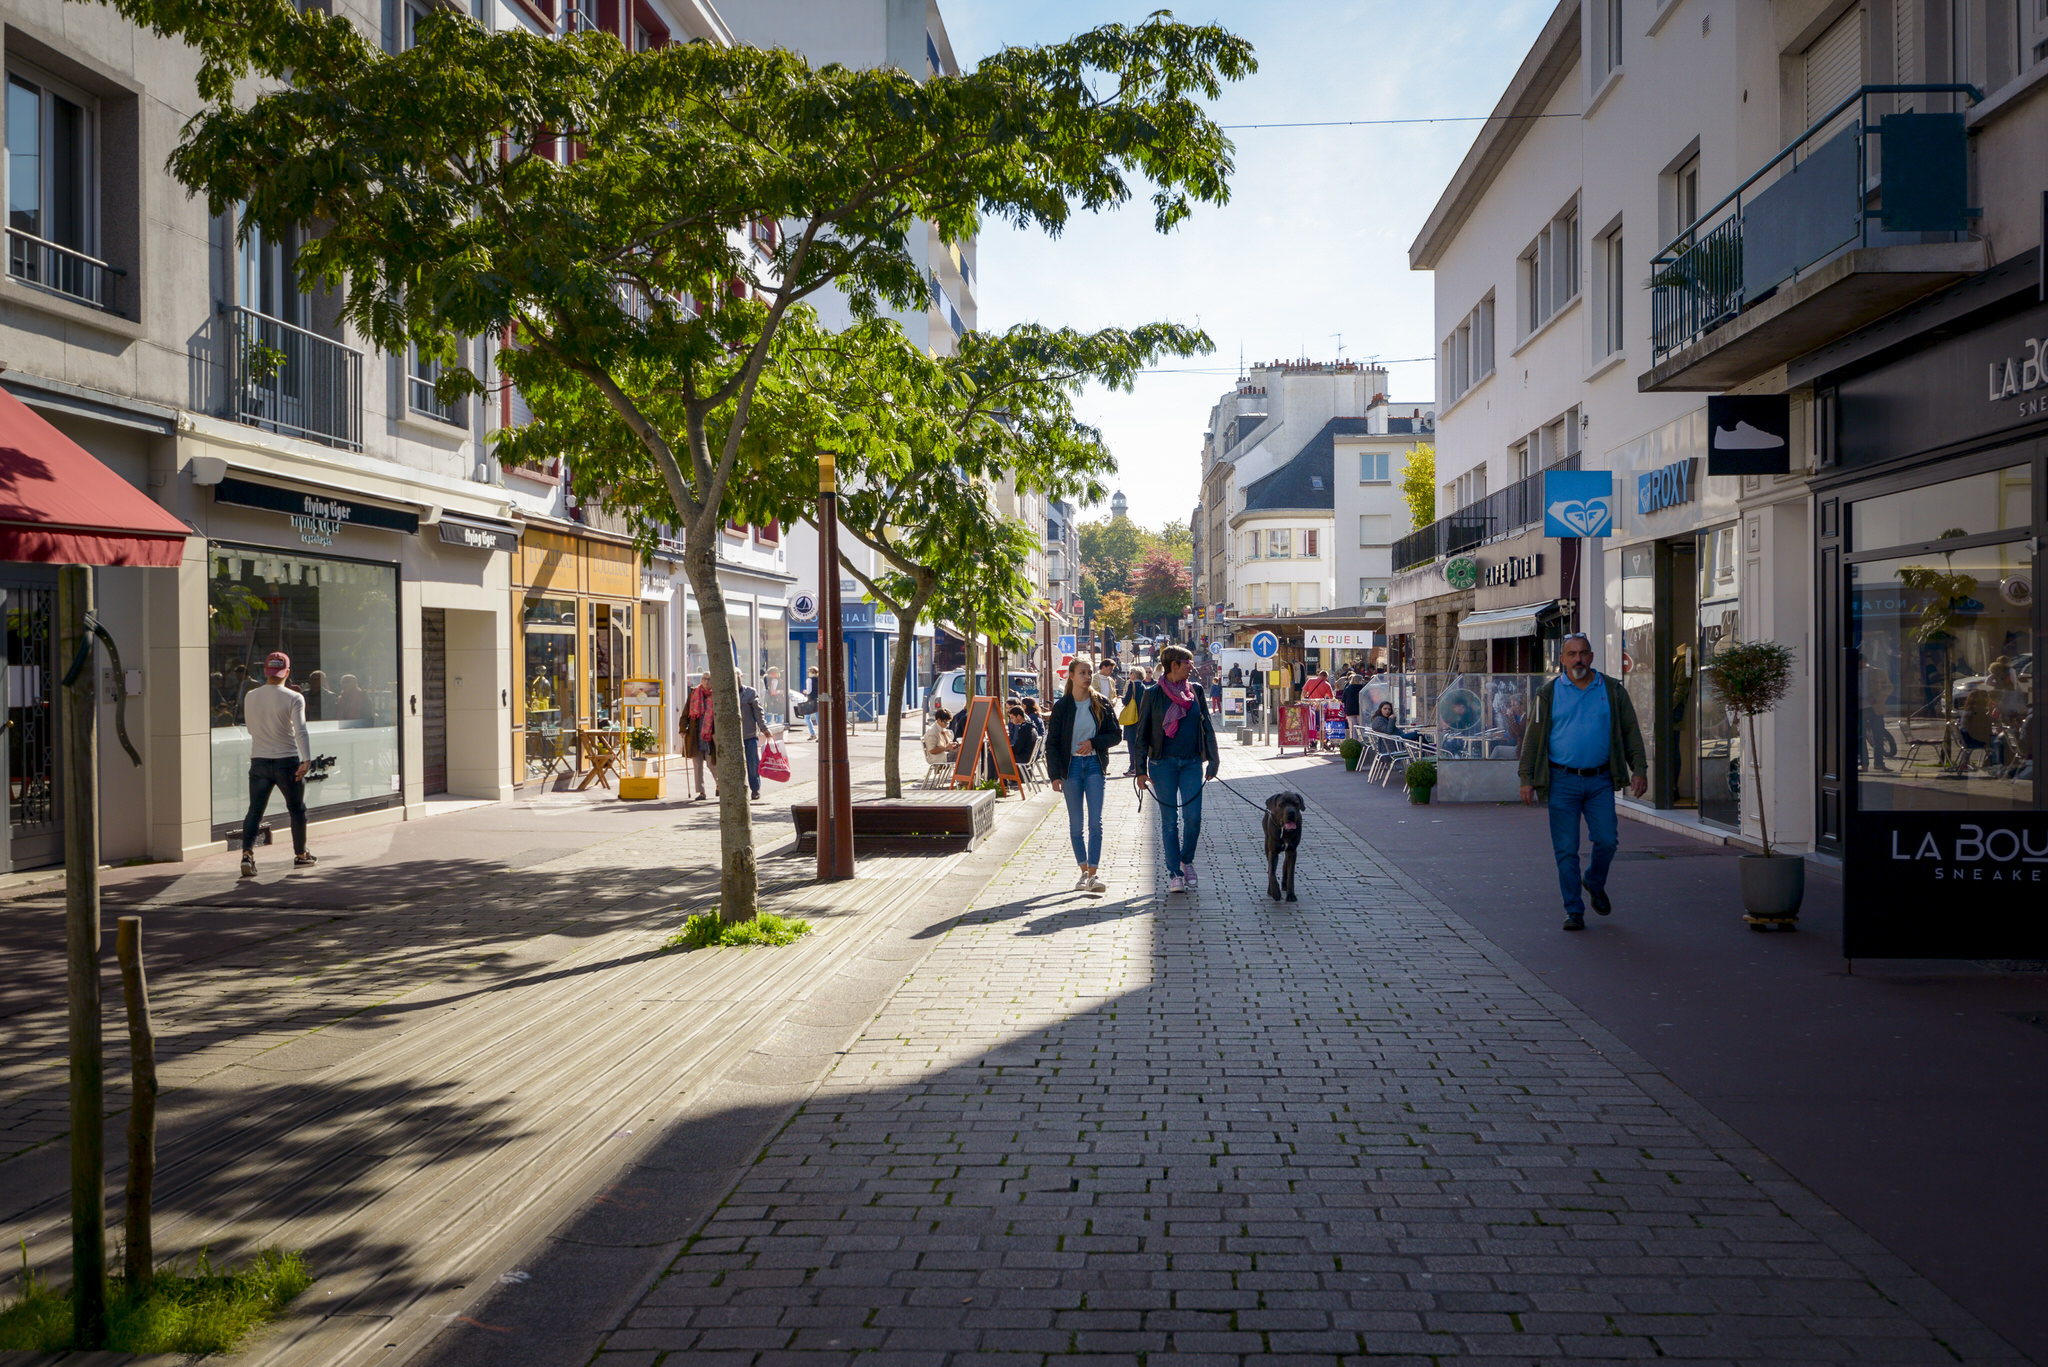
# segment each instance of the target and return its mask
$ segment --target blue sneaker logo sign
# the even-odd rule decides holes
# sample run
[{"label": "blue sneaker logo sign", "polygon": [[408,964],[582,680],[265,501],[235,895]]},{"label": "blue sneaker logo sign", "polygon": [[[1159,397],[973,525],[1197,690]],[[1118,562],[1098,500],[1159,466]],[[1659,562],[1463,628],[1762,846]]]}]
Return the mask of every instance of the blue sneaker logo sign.
[{"label": "blue sneaker logo sign", "polygon": [[1615,514],[1614,480],[1611,472],[1551,470],[1543,474],[1544,536],[1558,538],[1605,537],[1613,534]]}]

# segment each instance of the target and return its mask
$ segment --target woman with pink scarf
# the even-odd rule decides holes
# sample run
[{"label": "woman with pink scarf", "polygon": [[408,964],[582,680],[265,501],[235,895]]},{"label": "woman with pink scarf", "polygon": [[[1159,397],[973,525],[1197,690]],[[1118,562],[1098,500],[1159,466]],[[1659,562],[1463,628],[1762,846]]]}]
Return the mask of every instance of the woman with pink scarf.
[{"label": "woman with pink scarf", "polygon": [[1149,778],[1160,815],[1162,842],[1171,893],[1197,890],[1199,880],[1193,862],[1200,834],[1202,784],[1217,777],[1221,759],[1204,691],[1190,681],[1193,656],[1184,646],[1169,645],[1160,652],[1158,684],[1146,690],[1141,700],[1132,749],[1136,780],[1142,792]]}]

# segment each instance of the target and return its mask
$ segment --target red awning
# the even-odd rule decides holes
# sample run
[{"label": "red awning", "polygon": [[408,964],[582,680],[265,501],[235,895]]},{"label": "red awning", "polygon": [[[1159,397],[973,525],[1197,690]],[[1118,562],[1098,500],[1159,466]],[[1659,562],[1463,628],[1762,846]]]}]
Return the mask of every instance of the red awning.
[{"label": "red awning", "polygon": [[0,388],[0,561],[63,564],[175,567],[181,563],[189,528],[10,394]]}]

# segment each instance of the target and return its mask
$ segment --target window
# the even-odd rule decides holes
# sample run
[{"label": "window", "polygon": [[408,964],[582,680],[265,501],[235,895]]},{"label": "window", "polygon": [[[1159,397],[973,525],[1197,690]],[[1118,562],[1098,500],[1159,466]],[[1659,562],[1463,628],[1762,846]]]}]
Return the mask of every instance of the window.
[{"label": "window", "polygon": [[1447,403],[1455,400],[1494,372],[1494,295],[1488,294],[1458,325],[1442,344],[1441,387]]},{"label": "window", "polygon": [[1319,610],[1318,586],[1313,582],[1296,584],[1293,588],[1293,601],[1295,611],[1299,613],[1312,613]]},{"label": "window", "polygon": [[1444,487],[1443,491],[1450,510],[1454,512],[1482,499],[1487,495],[1486,467],[1482,464],[1458,476]]},{"label": "window", "polygon": [[1530,441],[1522,440],[1510,445],[1510,466],[1517,480],[1525,479],[1537,469],[1531,458]]},{"label": "window", "polygon": [[407,404],[412,412],[460,427],[466,422],[461,399],[444,403],[438,398],[435,387],[446,368],[440,358],[430,352],[424,352],[416,342],[409,350],[407,381]]},{"label": "window", "polygon": [[7,226],[9,275],[17,279],[110,311],[114,309],[115,272],[98,258],[98,173],[93,100],[39,76],[10,70],[6,77]]},{"label": "window", "polygon": [[1393,519],[1391,515],[1361,514],[1359,518],[1359,543],[1360,547],[1390,545],[1393,539],[1392,533]]},{"label": "window", "polygon": [[1261,533],[1255,530],[1247,533],[1246,538],[1246,555],[1248,560],[1256,560],[1261,558]]},{"label": "window", "polygon": [[1612,74],[1621,70],[1623,63],[1623,37],[1624,29],[1623,0],[1598,0],[1587,9],[1593,24],[1587,47],[1594,58],[1592,69],[1595,86]]},{"label": "window", "polygon": [[1248,611],[1255,614],[1262,614],[1266,612],[1267,596],[1266,586],[1262,584],[1247,585],[1246,591]]},{"label": "window", "polygon": [[1387,602],[1388,584],[1386,580],[1369,577],[1361,577],[1358,582],[1358,604],[1363,605]]},{"label": "window", "polygon": [[1532,334],[1573,299],[1579,293],[1579,223],[1577,209],[1573,205],[1550,222],[1521,255],[1518,272],[1522,306],[1523,336]]},{"label": "window", "polygon": [[[1801,65],[1803,108],[1802,128],[1812,128],[1857,91],[1864,82],[1864,7],[1856,5],[1832,24],[1805,51]],[[1852,106],[1836,115],[1828,130],[1821,134],[1819,142],[1858,118],[1857,110]],[[2039,0],[2027,0],[2030,6]]]},{"label": "window", "polygon": [[1600,239],[1600,257],[1601,267],[1599,287],[1601,294],[1595,346],[1597,360],[1620,353],[1625,347],[1625,299],[1627,292],[1627,271],[1622,228],[1618,225]]},{"label": "window", "polygon": [[1674,215],[1673,236],[1685,231],[1698,221],[1701,211],[1700,180],[1700,158],[1695,153],[1673,173]]},{"label": "window", "polygon": [[397,567],[216,543],[209,551],[212,815],[216,827],[239,824],[247,805],[246,774],[252,749],[241,706],[248,691],[263,685],[262,660],[269,650],[284,649],[293,659],[293,686],[304,695],[313,754],[334,759],[320,782],[307,782],[304,802],[315,811],[351,811],[386,806],[400,799],[399,717],[403,702],[399,672]]},{"label": "window", "polygon": [[1360,483],[1390,483],[1388,452],[1361,452]]},{"label": "window", "polygon": [[1304,558],[1319,558],[1319,531],[1315,529],[1304,529],[1302,540]]},{"label": "window", "polygon": [[1288,558],[1292,557],[1291,536],[1291,529],[1273,529],[1266,533],[1268,545],[1267,552],[1269,558]]},{"label": "window", "polygon": [[[2019,8],[2017,70],[2024,72],[2048,59],[2048,0],[2021,0]],[[1902,8],[1906,0],[1895,0]],[[1907,78],[1901,75],[1900,82],[1905,83]]]}]

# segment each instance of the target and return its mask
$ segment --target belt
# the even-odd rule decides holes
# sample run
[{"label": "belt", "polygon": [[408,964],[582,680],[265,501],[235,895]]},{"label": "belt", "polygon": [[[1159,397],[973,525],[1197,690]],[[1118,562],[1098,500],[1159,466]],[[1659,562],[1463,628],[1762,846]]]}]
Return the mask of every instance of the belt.
[{"label": "belt", "polygon": [[1562,772],[1576,776],[1589,778],[1600,776],[1609,772],[1607,765],[1587,768],[1577,768],[1553,763],[1552,767]]}]

